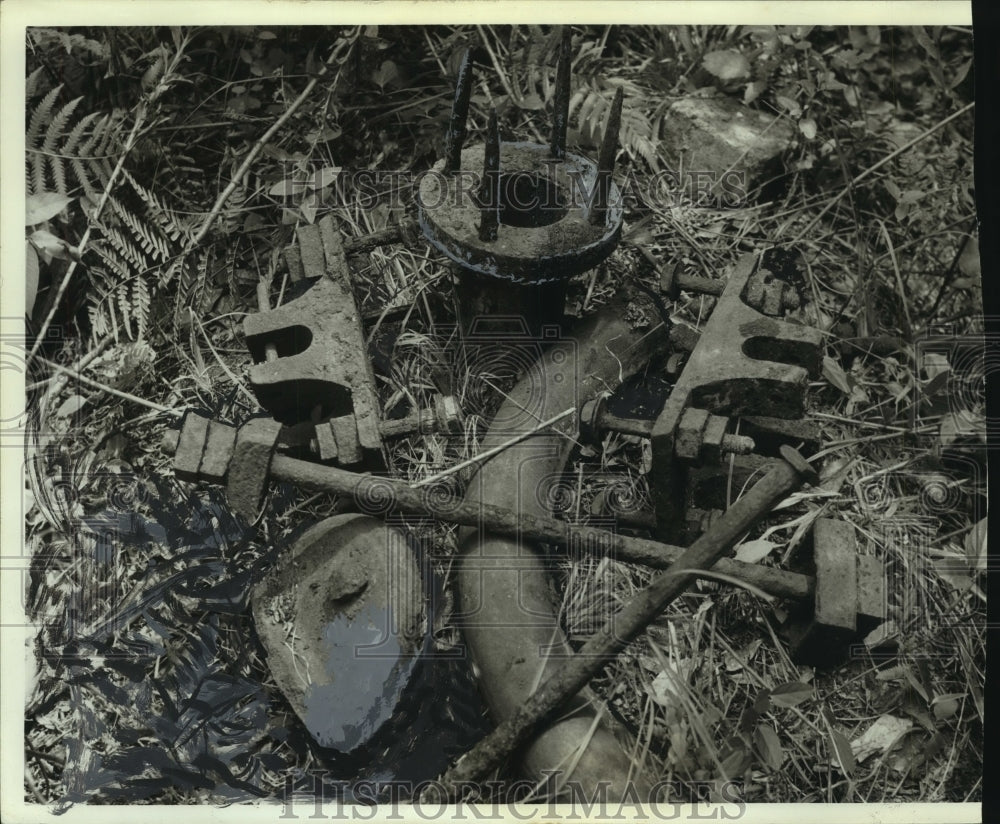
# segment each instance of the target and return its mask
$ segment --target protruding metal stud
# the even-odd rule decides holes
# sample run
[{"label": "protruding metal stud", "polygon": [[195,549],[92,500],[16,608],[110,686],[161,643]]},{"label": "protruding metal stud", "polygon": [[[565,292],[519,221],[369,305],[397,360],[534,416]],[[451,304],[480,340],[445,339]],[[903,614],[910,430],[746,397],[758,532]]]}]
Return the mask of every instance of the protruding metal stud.
[{"label": "protruding metal stud", "polygon": [[609,205],[608,200],[617,151],[623,101],[623,90],[619,86],[609,112],[608,119],[599,154],[595,196],[590,215],[590,224],[596,225],[604,222]]},{"label": "protruding metal stud", "polygon": [[571,67],[571,32],[569,28],[564,26],[561,31],[561,41],[554,98],[550,157],[560,160],[564,158],[566,147],[566,137],[570,99],[571,81],[570,73]]},{"label": "protruding metal stud", "polygon": [[446,156],[444,170],[446,174],[453,174],[459,171],[461,167],[461,154],[466,132],[467,121],[473,77],[471,50],[467,50],[460,64],[457,80],[452,113],[449,122],[446,144]]},{"label": "protruding metal stud", "polygon": [[487,129],[484,157],[483,179],[480,190],[481,216],[479,231],[479,240],[486,242],[497,240],[498,231],[501,191],[500,180],[500,140],[496,109],[492,108],[490,114]]}]

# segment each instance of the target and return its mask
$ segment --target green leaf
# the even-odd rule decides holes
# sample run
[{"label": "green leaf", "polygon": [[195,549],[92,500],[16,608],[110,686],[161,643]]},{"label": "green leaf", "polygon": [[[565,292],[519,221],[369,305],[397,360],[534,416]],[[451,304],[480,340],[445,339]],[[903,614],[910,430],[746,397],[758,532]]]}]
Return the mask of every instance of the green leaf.
[{"label": "green leaf", "polygon": [[55,417],[67,417],[79,411],[88,399],[80,395],[72,395],[63,402],[55,412]]},{"label": "green leaf", "polygon": [[954,716],[958,711],[960,704],[960,699],[964,697],[963,692],[937,696],[932,704],[933,713],[936,719],[941,720],[946,720]]},{"label": "green leaf", "polygon": [[822,375],[829,383],[849,396],[852,394],[853,386],[852,380],[848,377],[839,363],[829,356],[825,356],[823,359]]},{"label": "green leaf", "polygon": [[400,79],[401,75],[399,70],[394,61],[385,60],[373,74],[373,80],[381,89],[388,85],[396,85]]},{"label": "green leaf", "polygon": [[981,278],[981,265],[978,240],[973,236],[965,245],[959,258],[958,267],[962,274],[969,278],[976,279]]},{"label": "green leaf", "polygon": [[301,181],[295,181],[289,178],[285,178],[272,185],[269,191],[269,195],[277,197],[289,197],[302,192],[305,188],[306,184]]},{"label": "green leaf", "polygon": [[807,684],[800,682],[788,682],[777,687],[771,691],[771,702],[774,706],[785,707],[793,707],[813,696],[813,688]]},{"label": "green leaf", "polygon": [[975,524],[966,537],[964,546],[967,564],[972,569],[976,571],[985,571],[987,567],[987,518],[983,518]]},{"label": "green leaf", "polygon": [[855,758],[850,744],[844,736],[835,730],[830,730],[831,749],[832,747],[831,759],[837,763],[844,774],[849,777],[852,776],[856,766]]},{"label": "green leaf", "polygon": [[37,230],[31,234],[29,239],[38,251],[45,257],[47,261],[53,258],[64,259],[69,258],[68,248],[66,242],[52,233],[45,230]]},{"label": "green leaf", "polygon": [[32,244],[29,241],[26,245],[26,265],[25,288],[26,314],[30,316],[34,306],[37,292],[38,282],[39,265],[37,252]]},{"label": "green leaf", "polygon": [[803,118],[799,123],[799,130],[809,141],[815,138],[817,134],[817,126],[815,121],[811,118]]},{"label": "green leaf", "polygon": [[773,770],[779,770],[784,760],[784,752],[777,734],[769,724],[758,724],[753,735],[754,745],[765,764]]},{"label": "green leaf", "polygon": [[703,65],[707,71],[724,81],[736,81],[749,77],[750,71],[750,65],[747,59],[738,51],[728,49],[709,52],[703,57]]},{"label": "green leaf", "polygon": [[747,541],[736,548],[735,560],[746,563],[754,564],[758,562],[769,555],[778,545],[767,540],[759,539],[757,540]]},{"label": "green leaf", "polygon": [[43,192],[27,196],[26,208],[25,225],[34,225],[45,222],[60,213],[74,198],[54,192]]}]

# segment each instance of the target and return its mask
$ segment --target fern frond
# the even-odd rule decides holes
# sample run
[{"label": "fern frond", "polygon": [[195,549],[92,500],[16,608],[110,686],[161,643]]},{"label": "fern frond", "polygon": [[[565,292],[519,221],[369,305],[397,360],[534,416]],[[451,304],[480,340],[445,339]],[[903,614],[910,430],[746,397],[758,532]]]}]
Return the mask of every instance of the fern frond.
[{"label": "fern frond", "polygon": [[132,327],[132,309],[129,297],[128,283],[122,283],[117,288],[115,292],[117,300],[116,305],[121,317],[123,325],[129,337],[134,338]]},{"label": "fern frond", "polygon": [[104,232],[105,240],[117,251],[138,271],[148,268],[148,260],[136,246],[122,232],[115,228],[105,227]]},{"label": "fern frond", "polygon": [[70,117],[79,104],[83,99],[82,95],[63,106],[52,118],[48,125],[42,147],[44,151],[51,152],[55,152],[57,145],[57,141],[62,137]]},{"label": "fern frond", "polygon": [[[150,217],[157,222],[166,236],[171,240],[176,242],[182,238],[186,238],[190,233],[188,227],[175,221],[172,210],[168,209],[154,193],[140,184],[129,171],[123,168],[123,175],[136,193],[143,201],[147,207]],[[165,260],[170,253],[165,253],[161,259]]]},{"label": "fern frond", "polygon": [[140,274],[134,279],[132,293],[133,308],[137,326],[137,340],[143,340],[148,327],[150,307],[150,296],[146,279]]},{"label": "fern frond", "polygon": [[91,112],[80,119],[71,130],[62,148],[63,153],[69,155],[74,154],[88,127],[100,116],[100,112]]},{"label": "fern frond", "polygon": [[124,207],[117,198],[110,197],[108,201],[114,211],[126,226],[132,230],[132,235],[142,248],[145,253],[151,257],[157,257],[164,262],[170,255],[167,239],[162,236],[154,225],[147,223]]},{"label": "fern frond", "polygon": [[62,89],[62,85],[54,88],[47,93],[32,112],[30,116],[25,145],[28,152],[31,171],[29,180],[33,192],[45,192],[45,155],[40,151],[39,140],[43,128],[50,122],[57,97]]},{"label": "fern frond", "polygon": [[62,89],[62,83],[49,91],[34,110],[31,115],[26,136],[26,145],[30,147],[36,147],[42,127],[49,122],[57,98]]},{"label": "fern frond", "polygon": [[41,65],[29,74],[25,81],[25,96],[28,101],[39,94],[38,90],[40,83],[40,78],[42,77],[45,67]]}]

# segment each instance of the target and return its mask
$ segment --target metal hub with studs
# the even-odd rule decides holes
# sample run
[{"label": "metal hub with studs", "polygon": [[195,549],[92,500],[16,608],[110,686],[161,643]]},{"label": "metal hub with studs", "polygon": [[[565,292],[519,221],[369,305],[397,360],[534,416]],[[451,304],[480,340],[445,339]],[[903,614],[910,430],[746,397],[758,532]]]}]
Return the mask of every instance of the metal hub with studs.
[{"label": "metal hub with studs", "polygon": [[[611,181],[603,220],[593,223],[589,217],[595,206],[588,203],[588,195],[596,191],[599,169],[592,160],[567,152],[559,161],[551,158],[549,147],[531,143],[501,143],[499,147],[499,173],[494,183],[498,191],[493,207],[497,212],[494,238],[482,239],[480,230],[483,207],[479,193],[469,186],[471,176],[461,173],[444,175],[445,160],[435,165],[436,174],[425,175],[418,190],[421,229],[431,244],[463,269],[519,283],[529,283],[570,277],[598,265],[613,252],[619,241],[623,219],[622,198],[617,186]],[[483,167],[486,148],[478,145],[461,152],[461,166],[465,169]]]}]

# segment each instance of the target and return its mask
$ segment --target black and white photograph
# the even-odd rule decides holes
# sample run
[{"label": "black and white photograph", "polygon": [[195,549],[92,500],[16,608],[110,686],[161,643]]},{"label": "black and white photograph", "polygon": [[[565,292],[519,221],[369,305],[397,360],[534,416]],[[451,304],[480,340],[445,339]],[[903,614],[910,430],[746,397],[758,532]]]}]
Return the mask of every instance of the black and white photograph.
[{"label": "black and white photograph", "polygon": [[13,822],[68,820],[512,820],[983,821],[987,614],[987,377],[998,348],[985,317],[974,157],[977,84],[973,27],[969,3],[531,3],[202,3],[64,3],[42,9],[16,0],[3,8],[3,385],[3,819]]}]

